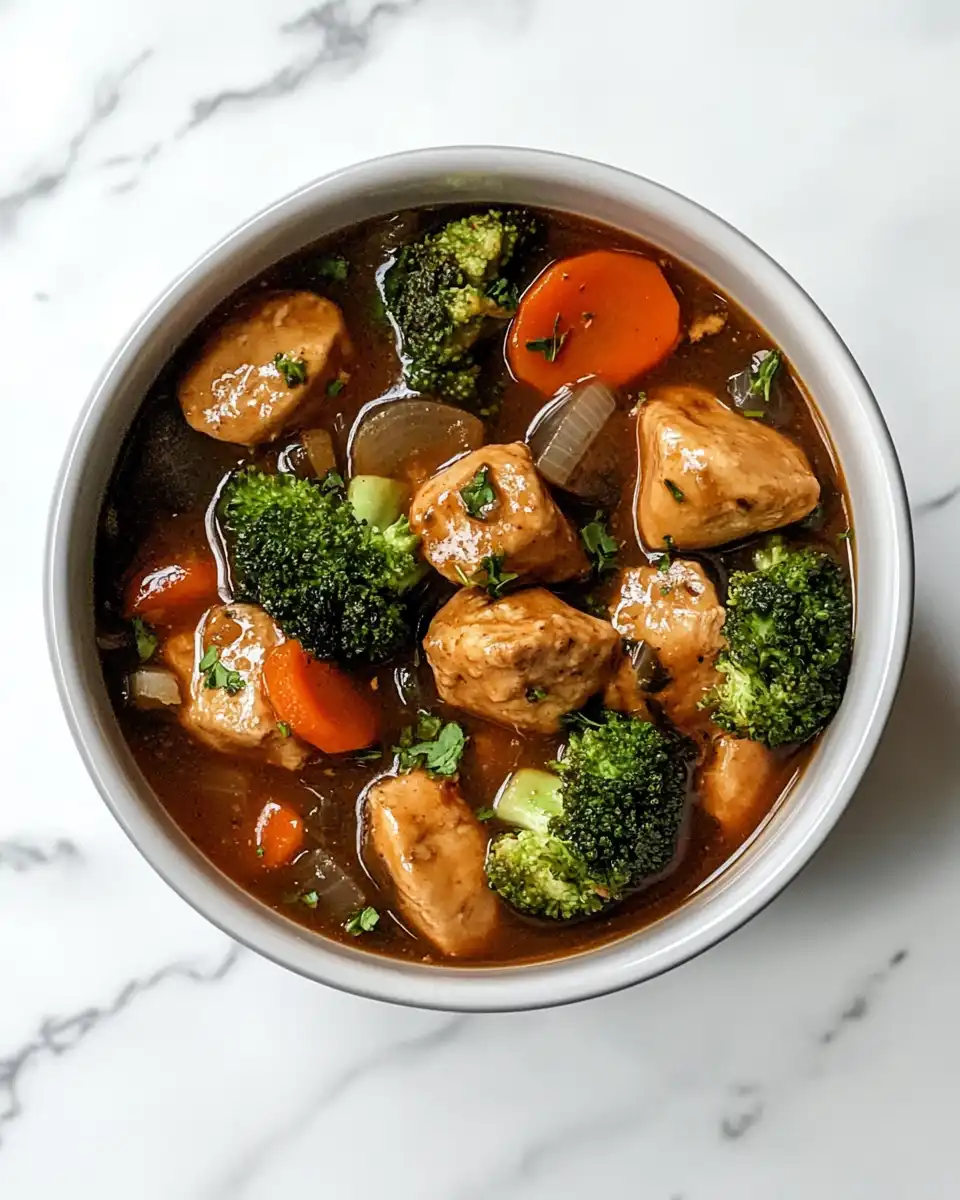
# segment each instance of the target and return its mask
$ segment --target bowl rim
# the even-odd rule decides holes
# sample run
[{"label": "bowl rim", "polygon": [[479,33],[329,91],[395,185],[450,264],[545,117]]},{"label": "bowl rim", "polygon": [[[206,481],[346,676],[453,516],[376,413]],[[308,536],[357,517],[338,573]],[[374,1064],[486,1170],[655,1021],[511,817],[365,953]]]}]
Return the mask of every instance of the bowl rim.
[{"label": "bowl rim", "polygon": [[[840,335],[806,291],[762,249],[723,218],[670,188],[624,169],[585,158],[522,147],[446,146],[380,156],[331,172],[296,189],[239,225],[183,271],[140,316],[116,349],[91,390],[72,431],[54,487],[45,547],[43,590],[47,644],[60,699],[76,747],[101,797],[138,850],[179,896],[229,936],[275,962],[309,978],[361,996],[445,1011],[512,1011],[565,1004],[613,992],[658,975],[690,959],[732,934],[773,900],[810,860],[843,812],[875,750],[886,723],[903,670],[912,622],[914,569],[911,523],[906,487],[892,438],[871,389]],[[210,865],[168,818],[147,812],[130,779],[131,756],[112,743],[84,685],[77,642],[67,617],[74,599],[68,571],[68,547],[78,519],[78,495],[88,454],[109,399],[119,391],[128,368],[165,319],[222,264],[244,254],[271,231],[284,228],[296,212],[323,206],[326,192],[333,188],[358,194],[374,180],[392,176],[394,186],[427,176],[475,173],[539,177],[554,183],[573,175],[584,192],[621,191],[636,203],[669,212],[677,224],[697,227],[723,245],[720,252],[763,273],[789,304],[802,311],[809,330],[859,404],[880,461],[878,472],[888,492],[896,576],[882,674],[841,777],[812,820],[779,838],[780,853],[735,888],[720,889],[710,918],[644,954],[650,926],[608,944],[556,960],[502,967],[465,967],[413,964],[339,945],[273,913]]]}]

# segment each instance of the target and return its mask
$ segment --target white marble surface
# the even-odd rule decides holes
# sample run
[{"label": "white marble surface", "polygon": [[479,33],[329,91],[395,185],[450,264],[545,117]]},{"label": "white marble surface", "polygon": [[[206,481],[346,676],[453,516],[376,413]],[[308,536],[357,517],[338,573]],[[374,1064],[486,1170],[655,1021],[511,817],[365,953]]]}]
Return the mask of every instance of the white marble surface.
[{"label": "white marble surface", "polygon": [[[29,1200],[66,1195],[145,1200],[254,1200],[306,1194],[365,1200],[528,1200],[626,1196],[655,1200],[884,1200],[956,1197],[960,870],[957,602],[960,427],[954,348],[960,312],[960,9],[955,0],[691,0],[675,5],[634,0],[361,0],[304,6],[304,0],[172,0],[147,6],[112,0],[0,0],[0,398],[9,446],[0,478],[0,592],[6,685],[0,692],[0,1197]],[[919,582],[915,640],[903,689],[879,756],[840,826],[810,868],[768,911],[720,947],[666,978],[614,997],[551,1013],[465,1018],[398,1010],[325,991],[231,947],[155,878],[114,824],[86,779],[59,712],[42,642],[39,571],[47,492],[70,426],[95,373],[126,327],[169,278],[248,213],[316,174],[378,152],[458,140],[536,144],[611,160],[698,197],[762,243],[811,291],[844,334],[875,387],[900,449],[918,523]]]}]

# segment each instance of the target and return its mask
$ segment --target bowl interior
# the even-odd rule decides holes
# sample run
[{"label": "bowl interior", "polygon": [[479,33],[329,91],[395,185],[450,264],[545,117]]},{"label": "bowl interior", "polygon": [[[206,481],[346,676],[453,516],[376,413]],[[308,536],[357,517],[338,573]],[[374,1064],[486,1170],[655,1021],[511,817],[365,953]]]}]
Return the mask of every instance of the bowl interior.
[{"label": "bowl interior", "polygon": [[[305,187],[243,225],[183,274],[135,326],[96,386],[76,430],[58,482],[48,545],[46,600],[51,652],[67,717],[93,779],[118,820],[149,861],[185,899],[235,938],[306,976],[375,998],[448,1009],[513,1009],[566,1002],[619,988],[666,970],[724,937],[771,899],[807,861],[841,813],[876,746],[896,690],[907,644],[912,601],[912,547],[905,493],[893,446],[869,388],[836,332],[802,289],[756,246],[707,210],[649,181],[595,163],[532,151],[455,147],[401,155],[362,164]],[[677,910],[640,932],[598,949],[549,963],[491,968],[427,967],[380,958],[322,939],[261,905],[214,869],[170,820],[149,789],[119,732],[103,682],[94,637],[92,562],[99,507],[124,436],[159,369],[201,318],[242,283],[276,261],[340,227],[406,207],[454,202],[537,205],[581,214],[645,237],[705,275],[764,327],[785,352],[817,403],[846,476],[856,529],[857,635],[849,684],[843,705],[798,784],[739,855]]]}]

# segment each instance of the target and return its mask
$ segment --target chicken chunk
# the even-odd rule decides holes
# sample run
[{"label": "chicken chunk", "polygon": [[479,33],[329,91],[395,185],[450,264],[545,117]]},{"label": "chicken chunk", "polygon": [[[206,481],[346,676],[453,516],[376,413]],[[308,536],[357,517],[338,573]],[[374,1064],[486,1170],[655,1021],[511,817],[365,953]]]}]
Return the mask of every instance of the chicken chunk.
[{"label": "chicken chunk", "polygon": [[696,387],[674,386],[652,390],[637,415],[641,481],[638,497],[638,523],[643,539],[655,549],[671,543],[679,549],[709,548],[780,527],[805,517],[818,503],[820,488],[804,452],[785,435],[758,420],[748,419],[728,409],[713,395]]},{"label": "chicken chunk", "polygon": [[[529,450],[522,442],[505,445],[488,445],[461,458],[429,479],[415,494],[410,512],[410,525],[422,538],[423,552],[428,561],[450,581],[461,582],[481,569],[483,559],[492,555],[504,556],[503,569],[530,580],[557,582],[586,574],[589,564],[574,527],[560,511],[535,467]],[[486,506],[461,494],[483,468],[494,496]]]},{"label": "chicken chunk", "polygon": [[714,586],[698,562],[679,560],[672,561],[667,572],[648,566],[627,569],[621,573],[619,592],[611,607],[611,618],[614,628],[626,638],[645,643],[653,649],[670,680],[654,697],[669,719],[682,731],[692,733],[705,727],[710,717],[697,706],[704,694],[720,680],[714,661],[724,643],[722,632],[725,616]]},{"label": "chicken chunk", "polygon": [[479,953],[495,931],[499,918],[499,905],[488,887],[485,872],[487,837],[453,781],[434,778],[420,769],[409,774],[381,779],[371,787],[366,797],[365,826],[370,845],[385,867],[396,891],[399,908],[408,922],[443,953],[450,956],[469,956]]},{"label": "chicken chunk", "polygon": [[697,770],[696,785],[702,806],[717,820],[727,837],[742,837],[749,833],[765,810],[777,779],[784,776],[786,769],[768,749],[759,743],[721,734],[712,743],[703,765]]},{"label": "chicken chunk", "polygon": [[[197,631],[174,634],[163,646],[163,658],[179,677],[184,701],[178,715],[183,726],[202,742],[221,752],[250,752],[260,756],[267,762],[293,770],[299,769],[310,755],[309,748],[293,735],[282,736],[263,687],[263,663],[269,651],[285,639],[279,629],[265,611],[251,604],[234,604],[212,608],[201,621]],[[223,686],[207,687],[208,672],[200,669],[200,662],[212,646],[217,648],[219,661],[226,671],[237,671],[242,686],[233,691]]]},{"label": "chicken chunk", "polygon": [[[231,444],[253,445],[272,440],[311,402],[318,401],[352,351],[341,312],[332,301],[308,292],[278,292],[253,304],[214,333],[180,383],[178,395],[186,420],[194,429]],[[274,360],[280,354],[304,375],[301,383],[289,369],[286,377]]]},{"label": "chicken chunk", "polygon": [[478,588],[460,590],[434,617],[423,643],[441,698],[447,703],[505,726],[541,733],[557,732],[562,714],[580,708],[590,696],[602,690],[617,668],[621,639],[610,624],[568,606],[543,588],[528,589],[494,601]]}]

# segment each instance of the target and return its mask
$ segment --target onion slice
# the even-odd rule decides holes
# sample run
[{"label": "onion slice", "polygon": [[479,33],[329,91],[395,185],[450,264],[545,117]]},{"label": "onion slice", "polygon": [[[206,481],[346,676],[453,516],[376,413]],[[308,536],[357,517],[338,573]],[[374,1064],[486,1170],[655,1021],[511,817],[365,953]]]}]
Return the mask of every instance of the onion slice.
[{"label": "onion slice", "polygon": [[362,415],[351,436],[348,451],[351,474],[358,475],[366,474],[390,477],[404,477],[415,486],[442,466],[465,453],[480,447],[484,440],[484,428],[481,419],[460,409],[433,401],[413,399],[385,402]]},{"label": "onion slice", "polygon": [[616,400],[609,388],[598,380],[592,379],[569,389],[565,389],[537,415],[527,432],[526,438],[538,470],[551,483],[560,487],[567,487],[587,452],[616,408]]},{"label": "onion slice", "polygon": [[130,700],[136,708],[146,710],[179,706],[181,702],[181,694],[178,680],[172,671],[156,666],[140,667],[130,675],[128,682],[128,692]]}]

